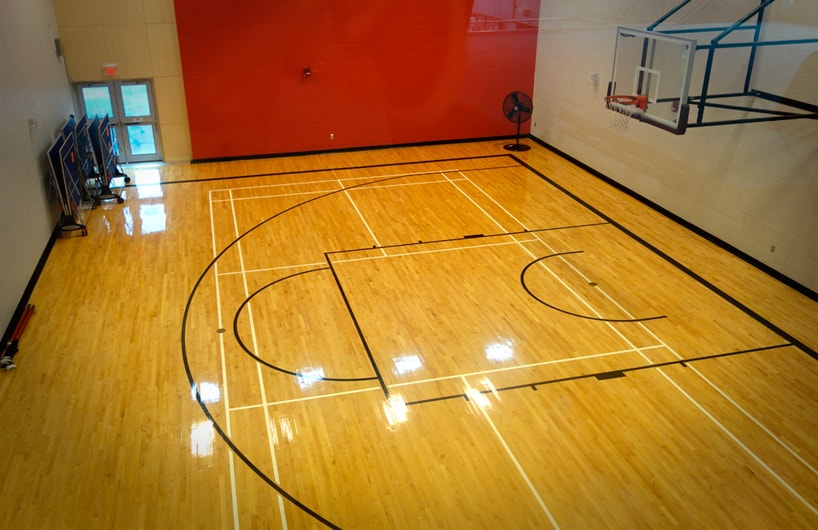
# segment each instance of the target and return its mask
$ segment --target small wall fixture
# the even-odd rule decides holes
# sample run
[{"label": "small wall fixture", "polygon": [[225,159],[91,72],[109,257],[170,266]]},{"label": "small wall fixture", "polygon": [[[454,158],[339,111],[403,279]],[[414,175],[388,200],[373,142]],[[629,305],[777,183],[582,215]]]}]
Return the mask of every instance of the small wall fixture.
[{"label": "small wall fixture", "polygon": [[102,71],[103,77],[107,78],[114,77],[119,77],[119,69],[117,64],[109,63],[102,65]]},{"label": "small wall fixture", "polygon": [[312,75],[311,68],[307,66],[306,65],[303,69],[303,77],[305,77],[306,78],[311,76]]}]

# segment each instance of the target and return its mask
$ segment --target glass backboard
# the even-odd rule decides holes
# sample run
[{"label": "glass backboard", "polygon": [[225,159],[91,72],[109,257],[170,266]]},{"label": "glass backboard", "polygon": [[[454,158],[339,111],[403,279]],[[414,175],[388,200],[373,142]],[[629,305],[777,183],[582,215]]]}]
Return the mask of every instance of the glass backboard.
[{"label": "glass backboard", "polygon": [[[631,106],[627,109],[633,118],[681,135],[686,131],[688,112],[688,94],[696,45],[695,40],[626,27],[618,27],[612,76],[608,88],[608,95],[639,97],[640,104]],[[607,106],[613,111],[620,111],[621,103],[611,102]]]}]

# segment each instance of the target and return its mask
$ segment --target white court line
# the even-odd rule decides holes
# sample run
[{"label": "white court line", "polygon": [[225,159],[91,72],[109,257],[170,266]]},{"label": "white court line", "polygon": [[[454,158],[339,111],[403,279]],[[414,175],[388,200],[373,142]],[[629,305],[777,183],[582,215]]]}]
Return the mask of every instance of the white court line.
[{"label": "white court line", "polygon": [[[813,506],[767,464],[763,461],[733,433],[715,419],[715,416],[708,411],[687,393],[681,390],[680,386],[662,370],[658,371],[688,399],[732,439],[753,459],[759,462],[776,480],[814,513],[818,516],[818,510]],[[711,381],[694,366],[688,365],[691,370],[746,417],[764,431],[776,443],[800,462],[810,471],[818,477],[818,471],[785,442],[748,411],[739,405],[727,392]],[[640,327],[657,341],[679,360],[685,360],[681,355],[662,340],[643,322],[636,322]],[[600,288],[599,291],[630,318],[636,318],[604,290]],[[585,281],[591,280],[568,261],[559,257]],[[554,251],[545,241],[541,242],[550,250]],[[645,358],[648,363],[653,364],[650,359]],[[540,235],[534,234],[538,239]]]},{"label": "white court line", "polygon": [[[691,396],[682,390],[680,386],[661,369],[657,369],[659,373],[735,442],[742,449],[754,460],[764,467],[779,483],[805,505],[809,510],[818,515],[818,510],[813,506],[734,434],[722,424],[703,406]],[[759,421],[742,408],[719,387],[707,379],[693,366],[695,373],[715,389],[739,410],[759,426],[791,454],[796,455],[795,451],[790,448]],[[581,297],[545,264],[540,262],[541,266],[568,289],[577,299],[597,315],[601,316],[594,308]],[[636,322],[640,326],[678,359],[684,359],[674,349],[670,347],[653,332],[647,326],[644,322]],[[487,193],[469,178],[461,173],[463,177],[484,195],[500,207],[517,222],[524,226],[516,217],[502,207]],[[614,303],[630,318],[635,318],[602,289],[597,289],[607,298]],[[635,347],[612,323],[606,322],[607,326],[624,340],[629,345]],[[587,278],[563,256],[557,257],[587,280]],[[637,352],[648,364],[655,364],[637,347]],[[541,239],[539,234],[534,235],[552,252],[556,251]],[[814,471],[813,467],[807,466],[810,470]],[[530,253],[527,248],[523,247],[526,251]],[[805,462],[799,457],[799,461]]]},{"label": "white court line", "polygon": [[[622,350],[612,352],[593,354],[579,357],[559,359],[508,367],[498,368],[487,370],[417,380],[389,385],[390,388],[408,387],[446,380],[504,372],[525,369],[554,364],[567,363],[574,361],[585,360],[629,353],[639,353],[635,350]],[[361,389],[309,396],[271,402],[266,403],[270,405],[276,405],[308,401],[378,390],[382,390],[380,386]],[[264,404],[255,404],[231,408],[231,411],[247,410],[261,407]],[[647,349],[663,348],[662,344],[642,348]]]},{"label": "white court line", "polygon": [[484,375],[537,367],[598,358],[621,355],[629,353],[635,353],[639,354],[641,350],[657,349],[667,347],[663,345],[656,345],[652,346],[645,346],[638,349],[628,349],[611,352],[593,354],[577,357],[558,359],[520,365],[466,373],[448,376],[444,376],[390,385],[390,388],[397,387],[401,387],[465,377]]},{"label": "white court line", "polygon": [[[818,470],[808,462],[770,429],[737,402],[725,391],[709,379],[695,367],[688,366],[704,381],[745,416],[759,427],[781,447],[795,458],[814,474],[818,477]],[[628,316],[633,319],[633,316],[603,289],[598,289],[602,294]],[[639,326],[647,333],[659,342],[663,342],[653,331],[646,326],[644,322],[638,322]],[[578,269],[571,263],[566,260],[565,263],[586,281],[591,281],[588,277]],[[683,360],[683,357],[677,352],[665,344],[664,346],[679,360]],[[535,235],[539,240],[539,235]]]},{"label": "white court line", "polygon": [[[224,335],[219,333],[219,345],[223,386],[223,398],[226,414],[225,427],[228,437],[232,437],[232,429],[227,378]],[[228,455],[229,471],[234,530],[239,530],[240,528],[235,470],[235,455],[232,449],[228,447]],[[213,265],[215,285],[218,329],[223,329],[223,319],[218,268],[218,259]],[[218,250],[216,246],[216,232],[212,198],[212,191],[210,191],[210,205],[209,203],[212,245],[214,260],[218,254]]]},{"label": "white court line", "polygon": [[[261,195],[246,197],[239,197],[232,200],[233,202],[248,201],[262,199],[303,196],[318,195],[324,195],[336,192],[341,190],[335,189],[329,190],[309,191],[278,194]],[[350,188],[342,187],[346,192],[355,191],[401,187],[422,186],[438,184],[445,184],[447,181],[429,181],[431,182],[381,184],[356,188]],[[247,188],[231,188],[220,191],[226,191],[231,192],[235,190],[243,190]],[[230,202],[231,199],[215,199],[214,202]],[[340,179],[334,182],[341,182]],[[461,181],[465,179],[455,179]]]},{"label": "white court line", "polygon": [[[505,448],[518,470],[524,478],[535,497],[548,516],[555,528],[559,527],[550,512],[523,469],[519,462],[509,448],[499,431],[487,416],[485,416],[494,432]],[[271,455],[273,461],[274,473],[276,482],[280,483],[277,466],[274,447],[270,431],[269,409],[263,382],[263,376],[261,372],[261,367],[257,363],[257,367],[262,396],[262,402],[259,406],[263,407],[266,423]],[[490,219],[502,230],[504,230],[501,224],[494,219],[483,209],[478,205],[455,184],[455,180],[461,181],[469,179],[452,179],[447,176],[445,172],[429,172],[444,176],[444,181],[434,183],[448,182],[459,190],[473,203]],[[237,248],[239,255],[240,268],[245,287],[245,295],[248,294],[247,280],[244,265],[241,241],[238,241]],[[248,303],[248,315],[250,320],[251,330],[254,351],[258,351],[254,323],[252,313],[252,307]],[[233,215],[235,237],[238,239],[238,225],[235,210],[235,203],[231,189],[229,192],[230,202]],[[287,525],[283,505],[283,498],[278,494],[279,505],[281,510],[282,522],[285,529]],[[368,224],[358,208],[352,200],[347,189],[345,193],[368,229]],[[533,256],[519,241],[509,243],[501,243],[483,246],[496,246],[504,244],[515,244],[520,246]],[[395,185],[388,186],[373,186],[373,188],[378,187],[394,187]],[[421,184],[408,184],[411,185],[424,185],[432,183],[423,183]],[[370,230],[370,233],[377,242],[377,239]]]},{"label": "white court line", "polygon": [[[343,168],[319,170],[328,174],[328,178],[323,180],[316,180],[300,182],[290,182],[266,184],[228,188],[222,188],[210,191],[212,193],[224,192],[232,190],[244,190],[294,186],[302,186],[329,183],[334,183],[339,180],[350,180],[350,181],[386,178],[408,176],[419,176],[433,174],[439,174],[441,171],[432,171],[412,173],[403,173],[389,174],[374,176],[349,177],[345,178],[336,176],[332,176],[332,173],[343,170]],[[259,175],[252,175],[247,178],[258,178],[282,176],[292,176],[292,174],[261,174]],[[215,199],[215,202],[224,202],[227,200],[221,199]],[[461,171],[459,170],[448,170],[451,171]]]},{"label": "white court line", "polygon": [[327,262],[317,262],[308,264],[288,265],[284,266],[254,269],[248,269],[244,271],[233,271],[220,273],[221,276],[231,276],[243,274],[270,272],[282,270],[309,268],[327,268]]},{"label": "white court line", "polygon": [[[379,256],[369,256],[358,258],[332,259],[332,263],[343,263],[363,261],[396,258],[428,254],[486,248],[509,245],[519,245],[520,243],[537,242],[541,242],[537,238],[524,241],[511,241],[454,247],[442,249],[423,250],[412,252],[408,252],[396,253]],[[448,244],[462,241],[458,238],[457,240],[441,241],[436,241],[424,243],[422,245],[430,245],[442,243]],[[354,253],[371,251],[376,249],[356,249],[348,251],[338,251],[338,253]],[[508,237],[512,234],[508,236],[501,235],[498,237]]]},{"label": "white court line", "polygon": [[[337,189],[332,189],[330,190],[307,191],[301,192],[285,193],[281,194],[261,195],[246,197],[240,197],[232,199],[218,199],[213,202],[222,202],[226,203],[230,202],[234,203],[238,202],[265,199],[275,198],[294,197],[316,195],[323,195],[337,191]],[[222,190],[231,193],[237,190],[243,190],[246,188],[229,188],[231,189]]]},{"label": "white court line", "polygon": [[[275,447],[274,437],[271,431],[271,424],[267,402],[266,393],[263,374],[260,363],[256,363],[257,373],[263,407],[268,444],[273,470],[274,480],[277,484],[281,484],[277,462]],[[234,233],[237,240],[237,249],[244,288],[245,297],[249,297],[249,287],[247,281],[247,276],[244,272],[244,264],[242,246],[242,241],[239,239],[238,224],[235,207],[235,203],[231,200],[231,209],[233,217]],[[253,315],[252,303],[247,303],[247,310],[253,347],[253,351],[258,352],[258,344]],[[288,528],[283,496],[277,492],[276,495],[280,512],[281,525],[284,530]],[[232,197],[232,190],[229,195]]]},{"label": "white court line", "polygon": [[[240,187],[224,188],[211,191],[211,194],[218,192],[224,193],[228,192],[279,187],[309,185],[333,183],[341,183],[343,190],[356,191],[364,189],[375,189],[442,184],[447,182],[444,175],[444,180],[410,183],[398,183],[380,184],[350,189],[343,184],[344,181],[365,180],[371,179],[376,180],[404,177],[434,175],[443,175],[439,170],[419,173],[390,174],[366,177],[348,178],[336,177],[326,180],[303,183],[276,184]],[[249,200],[284,197],[317,195],[331,193],[338,191],[336,188],[329,190],[307,191],[233,198],[229,197],[225,199],[210,199],[215,203],[245,201]]]},{"label": "white court line", "polygon": [[[537,500],[544,509],[555,528],[560,528],[550,512],[523,469],[519,462],[508,447],[499,431],[490,419],[484,414],[492,429],[505,448],[518,470],[524,478]],[[454,179],[450,179],[443,170],[441,173],[445,179],[470,201],[490,220],[503,231],[506,232],[504,226],[495,219],[483,208],[478,204],[456,184]],[[547,266],[542,265],[579,300],[598,316],[601,316],[590,304],[581,297],[557,275],[550,271]],[[609,323],[607,323],[609,327],[615,331],[635,352],[648,362],[651,362],[632,342],[628,340]],[[524,244],[518,241],[500,243],[485,246],[497,246],[505,244],[514,244],[519,246],[525,252],[529,254],[532,258],[536,257]],[[487,196],[487,194],[462,174],[460,173],[464,178],[458,181],[465,180],[473,185]],[[524,224],[518,220],[513,215],[509,214],[519,225],[525,228]],[[452,249],[443,249],[437,251],[454,250]],[[428,252],[437,252],[435,251],[425,251]]]},{"label": "white court line", "polygon": [[[383,189],[403,187],[424,186],[442,184],[446,184],[446,180],[441,180],[437,181],[433,181],[409,183],[397,183],[391,182],[387,184],[380,184],[369,186],[363,186],[351,188],[344,188],[345,190],[354,192],[375,189]],[[461,181],[465,179],[457,179]]]},{"label": "white court line", "polygon": [[[528,231],[530,227],[528,227],[501,204],[479,186],[467,176],[461,172],[458,173],[464,178],[460,179],[468,182],[473,186],[489,200],[499,208],[507,215],[521,226],[524,230]],[[464,191],[458,188],[459,191],[471,199]],[[482,211],[488,215],[483,208],[478,206]],[[505,230],[502,226],[501,229]],[[496,219],[494,222],[497,223]]]},{"label": "white court line", "polygon": [[[660,369],[657,370],[689,400],[712,421],[714,422],[743,449],[753,458],[763,466],[769,472],[786,488],[810,508],[814,513],[818,513],[814,508],[766,464],[745,445],[731,432],[724,426],[717,421],[714,416],[707,411],[704,407],[693,399],[690,395],[685,393],[678,384]],[[738,408],[758,425],[771,435],[772,435],[766,427],[748,413],[742,409],[725,393],[715,385],[704,377],[698,370],[694,370],[698,375]],[[485,192],[466,177],[467,178],[458,180],[465,180],[473,184],[483,194],[499,206],[522,226],[525,226]],[[601,293],[618,307],[628,314],[624,309],[603,290],[599,289]],[[634,347],[634,351],[641,355],[646,362],[653,364],[651,360],[641,352],[642,348],[638,348]],[[609,327],[615,331],[628,344],[632,346],[634,345],[623,336],[608,322]],[[654,333],[650,331],[644,323],[640,322],[638,324],[655,338],[659,340]],[[677,358],[682,359],[673,349],[667,346],[664,342],[660,340],[663,346],[673,353]],[[599,315],[587,302],[579,298],[586,306],[596,314]],[[774,436],[773,437],[792,453],[795,454],[788,446]],[[556,279],[562,282],[564,286],[573,292],[573,290],[552,272]],[[569,266],[573,267],[566,259],[560,258]],[[538,238],[541,243],[548,246],[545,242]],[[441,173],[445,175],[445,172],[429,172],[432,173]],[[543,264],[547,270],[549,268]],[[367,178],[374,178],[372,177],[364,177]],[[646,350],[649,348],[643,348]],[[811,470],[815,471],[810,467]]]},{"label": "white court line", "polygon": [[[271,406],[318,400],[328,398],[354,394],[375,391],[382,391],[381,386],[374,386],[361,389],[325,394],[318,394],[311,396],[305,396],[297,398],[269,402],[266,404]],[[262,404],[256,404],[254,405],[248,405],[232,408],[231,411],[249,410],[265,406]]]},{"label": "white court line", "polygon": [[[476,407],[481,413],[514,465],[545,514],[546,514],[554,529],[559,530],[560,527],[551,512],[510,447],[486,411],[484,406],[476,403]],[[466,389],[467,394],[471,388],[467,380],[463,376],[462,381]]]},{"label": "white court line", "polygon": [[779,437],[741,406],[731,397],[711,381],[695,367],[688,365],[696,374],[721,395],[743,414],[771,437],[783,448],[798,460],[814,474],[818,477],[818,470],[809,463],[799,454],[795,450],[790,447]]},{"label": "white court line", "polygon": [[[575,298],[598,317],[603,318],[601,314],[586,300],[575,291],[564,279],[554,272],[541,260],[538,265],[550,273],[552,277],[565,287]],[[474,203],[486,216],[503,230],[503,226],[472,199],[457,185],[453,184],[456,189]],[[475,183],[463,174],[464,179],[475,187],[479,191],[493,202],[499,205],[493,198]],[[607,325],[628,344],[635,348],[635,346],[628,340],[608,321]],[[523,223],[515,216],[503,208],[505,213],[526,230],[529,228]],[[541,239],[537,233],[532,235],[551,252],[556,254],[556,251]],[[538,256],[525,246],[520,244],[521,249],[532,258],[537,258]],[[558,256],[559,259],[567,263],[567,261],[564,256]]]},{"label": "white court line", "polygon": [[[491,221],[502,231],[507,233],[508,231],[503,225],[492,216],[468,194],[461,188],[453,183],[456,181],[464,181],[468,182],[474,186],[480,191],[484,191],[477,186],[467,177],[462,173],[459,174],[464,178],[458,179],[450,179],[446,173],[443,174],[447,181],[451,183],[457,191],[458,191],[469,201],[476,207]],[[507,214],[525,230],[527,230],[524,224],[506,210],[503,209]]]},{"label": "white court line", "polygon": [[[346,189],[341,181],[339,179],[338,184],[344,190],[344,194],[347,198],[355,211],[358,215],[361,221],[366,229],[369,233],[376,246],[380,247],[381,245],[379,240],[361,212],[356,203],[352,198],[349,192],[350,190]],[[386,253],[384,249],[381,249],[381,252],[385,255]]]},{"label": "white court line", "polygon": [[[564,279],[554,272],[542,260],[537,264],[550,273],[552,277],[565,287],[575,298],[598,317],[603,318],[601,314],[586,300],[575,291]],[[480,206],[463,190],[453,182],[453,185],[459,192],[465,196],[479,208],[483,214],[503,230],[505,230],[502,224],[494,218]],[[465,180],[493,202],[499,206],[499,203],[475,183],[461,173]],[[635,345],[625,338],[610,322],[606,322],[609,328],[622,338],[629,345],[637,349]],[[505,213],[526,230],[529,228],[523,223],[507,210],[501,207]],[[520,242],[516,242],[525,253],[534,258],[538,257],[527,247]],[[538,234],[532,234],[536,239],[553,253],[557,252],[541,239]],[[564,256],[558,256],[558,258],[567,263],[567,261]]]},{"label": "white court line", "polygon": [[[733,441],[754,460],[760,464],[776,481],[792,494],[817,516],[818,510],[813,506],[770,466],[745,444],[741,441],[739,437],[716,419],[714,415],[693,397],[682,389],[680,385],[662,369],[656,369],[661,375]],[[782,447],[804,464],[815,474],[814,468],[808,464],[790,447],[747,411],[742,408],[722,389],[710,381],[695,367],[688,365],[694,372],[741,412],[769,435]],[[635,323],[640,326],[679,360],[683,360],[682,356],[662,340],[642,322]],[[654,362],[639,352],[650,365]],[[623,309],[627,316],[634,318],[629,312]]]},{"label": "white court line", "polygon": [[[773,478],[805,505],[809,510],[818,516],[818,509],[809,502],[746,445],[733,433],[717,420],[713,414],[695,400],[674,381],[660,369],[659,372],[701,411],[744,450],[751,458],[755,460],[771,474]],[[698,369],[691,364],[686,366],[731,404],[748,419],[759,427],[781,447],[795,458],[814,474],[818,477],[818,471],[785,442],[748,411],[739,405],[730,395],[709,379]],[[646,327],[640,322],[644,329],[648,333],[658,341],[662,342],[653,331]],[[684,359],[672,348],[665,345],[668,350],[679,359]]]},{"label": "white court line", "polygon": [[750,448],[742,442],[740,438],[724,425],[707,409],[697,401],[689,394],[677,383],[661,369],[656,369],[659,373],[709,419],[726,435],[746,453],[762,467],[782,486],[811,511],[814,515],[818,515],[818,510],[807,500],[792,486]]}]

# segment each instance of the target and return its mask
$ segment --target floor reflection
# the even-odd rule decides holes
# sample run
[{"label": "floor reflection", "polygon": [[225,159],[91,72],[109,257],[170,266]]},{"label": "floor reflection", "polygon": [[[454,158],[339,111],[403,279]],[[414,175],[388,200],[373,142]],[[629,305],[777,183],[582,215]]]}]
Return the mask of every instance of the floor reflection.
[{"label": "floor reflection", "polygon": [[214,430],[210,421],[197,422],[191,426],[190,440],[191,446],[191,454],[198,457],[207,457],[213,455]]},{"label": "floor reflection", "polygon": [[161,185],[161,176],[158,168],[147,168],[143,169],[137,169],[133,171],[132,183],[136,188],[138,198],[142,199],[162,197],[163,193]]}]

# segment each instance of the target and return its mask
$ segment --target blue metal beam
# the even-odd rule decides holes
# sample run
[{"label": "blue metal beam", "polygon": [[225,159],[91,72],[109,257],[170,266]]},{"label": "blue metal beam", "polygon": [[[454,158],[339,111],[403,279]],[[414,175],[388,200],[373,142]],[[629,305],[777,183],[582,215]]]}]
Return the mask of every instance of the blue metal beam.
[{"label": "blue metal beam", "polygon": [[712,126],[731,125],[751,123],[769,122],[776,121],[791,120],[809,118],[814,119],[818,119],[818,116],[799,115],[795,115],[771,117],[755,118],[748,118],[732,120],[724,120],[709,122],[701,122],[687,125],[687,128],[691,128]]},{"label": "blue metal beam", "polygon": [[[707,56],[700,96],[688,96],[688,105],[697,106],[697,114],[695,122],[686,126],[695,127],[797,119],[818,119],[818,106],[811,104],[751,89],[750,86],[758,48],[771,46],[813,44],[818,43],[818,38],[782,39],[771,41],[760,41],[765,10],[777,0],[759,0],[758,6],[748,12],[732,25],[715,27],[678,28],[657,30],[657,28],[694,0],[684,0],[675,7],[668,11],[646,29],[664,34],[707,33],[719,33],[710,40],[709,44],[697,44],[696,51],[707,50]],[[751,48],[744,80],[744,92],[728,94],[708,94],[712,68],[714,63],[716,50],[729,48]],[[743,106],[709,102],[708,99],[721,99],[731,97],[749,97],[749,95],[802,110],[807,113],[801,113],[778,110],[759,109]],[[704,122],[704,111],[708,107],[762,114],[764,117],[723,120],[708,123]],[[722,43],[726,37],[737,31],[753,31],[753,36],[751,41]],[[752,24],[746,24],[755,17],[757,19]]]},{"label": "blue metal beam", "polygon": [[818,38],[813,38],[809,39],[794,39],[771,41],[747,42],[728,43],[710,44],[701,44],[696,46],[696,50],[715,49],[724,49],[731,48],[750,47],[754,48],[768,46],[791,45],[818,43]]},{"label": "blue metal beam", "polygon": [[777,0],[762,0],[761,4],[756,8],[747,13],[746,15],[725,30],[713,39],[711,41],[712,44],[717,44],[725,37],[743,25],[746,21],[764,11],[764,9],[776,1]]},{"label": "blue metal beam", "polygon": [[685,6],[694,0],[684,0],[681,4],[677,5],[677,6],[666,13],[651,25],[647,27],[648,31],[654,31],[656,27],[665,21]]}]

